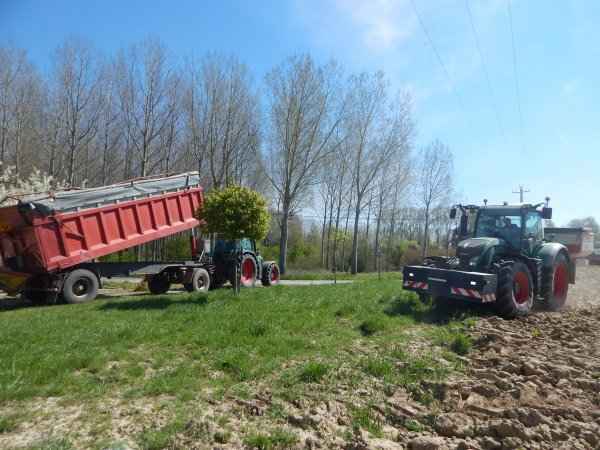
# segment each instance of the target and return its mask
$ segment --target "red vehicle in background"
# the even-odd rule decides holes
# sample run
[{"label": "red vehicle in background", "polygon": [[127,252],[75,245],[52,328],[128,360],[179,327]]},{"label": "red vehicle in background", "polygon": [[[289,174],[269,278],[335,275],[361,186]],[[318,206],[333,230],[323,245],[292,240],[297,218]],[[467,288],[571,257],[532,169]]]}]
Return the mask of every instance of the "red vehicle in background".
[{"label": "red vehicle in background", "polygon": [[196,171],[173,176],[143,179],[97,188],[60,191],[52,194],[26,196],[19,199],[16,205],[0,208],[0,288],[13,296],[18,293],[35,302],[61,297],[69,303],[85,302],[96,298],[102,277],[142,275],[148,279],[150,291],[154,293],[166,292],[171,282],[180,282],[189,290],[207,290],[210,282],[206,264],[197,258],[190,261],[163,263],[152,262],[110,263],[98,262],[97,258],[187,230],[195,228],[201,222],[194,216],[203,201],[203,191]]}]

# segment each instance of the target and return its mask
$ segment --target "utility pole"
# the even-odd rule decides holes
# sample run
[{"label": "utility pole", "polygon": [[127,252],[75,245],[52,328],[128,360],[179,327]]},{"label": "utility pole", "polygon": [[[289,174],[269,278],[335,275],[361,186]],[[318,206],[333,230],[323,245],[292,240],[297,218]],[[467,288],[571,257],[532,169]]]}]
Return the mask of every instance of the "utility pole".
[{"label": "utility pole", "polygon": [[520,198],[520,203],[524,203],[524,195],[525,193],[529,193],[530,191],[525,189],[523,185],[520,185],[518,190],[513,190],[513,194],[519,194]]}]

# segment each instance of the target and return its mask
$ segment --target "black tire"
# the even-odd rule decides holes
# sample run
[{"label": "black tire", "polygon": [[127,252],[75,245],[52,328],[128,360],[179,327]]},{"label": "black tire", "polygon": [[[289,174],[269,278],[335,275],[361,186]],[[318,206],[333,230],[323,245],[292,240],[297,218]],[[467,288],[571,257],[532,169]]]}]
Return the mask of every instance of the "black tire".
[{"label": "black tire", "polygon": [[280,278],[280,273],[278,265],[275,263],[267,263],[263,268],[261,281],[263,286],[273,286],[279,284]]},{"label": "black tire", "polygon": [[501,268],[498,277],[497,297],[495,304],[497,312],[502,316],[506,318],[513,318],[529,314],[533,305],[534,297],[533,282],[531,274],[526,264],[516,260],[512,265]]},{"label": "black tire", "polygon": [[148,288],[150,292],[154,295],[161,295],[166,293],[169,289],[171,285],[170,281],[166,273],[159,273],[148,278]]},{"label": "black tire", "polygon": [[76,269],[67,275],[64,280],[62,290],[62,297],[67,303],[74,304],[86,303],[95,299],[98,293],[99,285],[99,281],[96,275],[91,271],[84,269]]},{"label": "black tire", "polygon": [[557,311],[564,307],[567,299],[569,284],[569,265],[568,260],[564,253],[559,253],[551,266],[542,268],[542,296],[544,300],[543,306],[552,311]]},{"label": "black tire", "polygon": [[185,283],[184,288],[189,292],[208,292],[210,288],[210,275],[205,269],[201,268],[197,268],[193,270],[192,278],[190,283]]},{"label": "black tire", "polygon": [[247,254],[242,256],[241,266],[240,287],[255,287],[257,275],[257,266],[255,258],[251,254]]}]

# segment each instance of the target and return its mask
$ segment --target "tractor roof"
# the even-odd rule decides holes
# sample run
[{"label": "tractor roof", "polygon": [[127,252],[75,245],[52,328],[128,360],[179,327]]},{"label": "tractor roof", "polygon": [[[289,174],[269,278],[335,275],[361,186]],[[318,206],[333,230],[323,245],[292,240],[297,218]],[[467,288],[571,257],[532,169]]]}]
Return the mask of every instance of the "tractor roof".
[{"label": "tractor roof", "polygon": [[518,215],[524,210],[529,211],[533,211],[537,210],[536,205],[529,204],[525,204],[501,205],[489,205],[481,207],[482,210],[488,210],[494,213],[500,214],[501,213],[509,215]]}]

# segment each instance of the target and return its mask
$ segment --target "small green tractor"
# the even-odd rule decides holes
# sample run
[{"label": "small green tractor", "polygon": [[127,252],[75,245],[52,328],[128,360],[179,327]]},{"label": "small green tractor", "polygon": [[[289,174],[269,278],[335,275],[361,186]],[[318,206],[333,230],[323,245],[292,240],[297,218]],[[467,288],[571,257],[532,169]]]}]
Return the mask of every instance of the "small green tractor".
[{"label": "small green tractor", "polygon": [[544,234],[543,219],[551,219],[552,211],[547,202],[538,204],[481,206],[471,205],[457,205],[451,209],[450,216],[453,220],[460,209],[460,224],[455,237],[456,245],[456,256],[446,257],[426,257],[420,266],[405,266],[403,270],[403,288],[415,292],[422,298],[430,297],[435,301],[445,301],[462,300],[493,305],[500,316],[508,318],[526,315],[531,311],[534,301],[538,301],[549,310],[559,310],[566,302],[569,285],[575,283],[575,266],[566,247],[562,244],[546,240]]},{"label": "small green tractor", "polygon": [[257,250],[255,241],[250,239],[228,240],[219,238],[203,240],[192,236],[191,241],[192,260],[188,261],[159,263],[151,262],[132,263],[127,266],[136,266],[136,270],[130,275],[144,275],[148,283],[149,291],[153,294],[157,295],[166,293],[172,284],[182,284],[188,292],[203,292],[221,287],[228,281],[235,287],[236,279],[239,273],[240,287],[253,287],[259,280],[264,287],[278,284],[280,280],[280,271],[275,261],[265,261]]},{"label": "small green tractor", "polygon": [[278,284],[280,280],[280,273],[278,265],[273,261],[265,261],[257,249],[255,241],[246,238],[235,241],[216,238],[212,243],[212,248],[205,252],[203,259],[209,268],[211,276],[211,286],[215,288],[220,287],[228,281],[234,286],[236,274],[236,262],[240,270],[240,284],[244,287],[253,287],[259,280],[264,287]]}]

